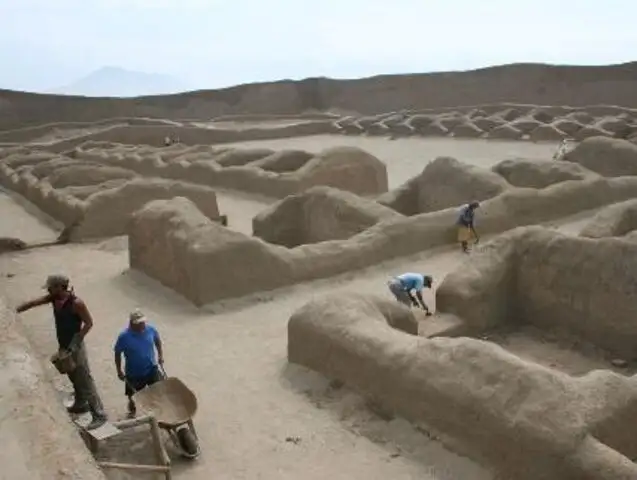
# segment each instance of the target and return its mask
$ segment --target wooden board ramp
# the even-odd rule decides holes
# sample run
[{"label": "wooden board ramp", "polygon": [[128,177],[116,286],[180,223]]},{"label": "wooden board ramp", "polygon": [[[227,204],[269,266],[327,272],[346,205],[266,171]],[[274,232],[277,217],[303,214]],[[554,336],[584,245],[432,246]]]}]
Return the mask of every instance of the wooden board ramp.
[{"label": "wooden board ramp", "polygon": [[152,416],[144,416],[139,418],[123,420],[115,422],[107,422],[103,425],[93,430],[87,430],[85,426],[89,423],[84,419],[80,419],[75,422],[79,429],[81,435],[87,446],[93,454],[97,453],[100,443],[105,440],[123,434],[125,430],[141,426],[148,425],[152,441],[157,464],[153,465],[134,464],[105,461],[100,461],[96,463],[103,469],[115,469],[142,472],[152,472],[163,473],[166,480],[171,480],[172,476],[170,459],[161,439],[160,429],[157,420]]}]

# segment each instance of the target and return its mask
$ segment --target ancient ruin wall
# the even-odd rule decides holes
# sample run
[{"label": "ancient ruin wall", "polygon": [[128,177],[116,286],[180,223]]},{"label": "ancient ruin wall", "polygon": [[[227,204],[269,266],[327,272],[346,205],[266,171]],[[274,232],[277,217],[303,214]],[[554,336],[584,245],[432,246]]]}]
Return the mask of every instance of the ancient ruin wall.
[{"label": "ancient ruin wall", "polygon": [[3,372],[0,378],[0,415],[3,420],[0,424],[0,435],[3,440],[3,447],[0,451],[0,461],[3,466],[3,478],[14,480],[27,480],[61,478],[89,480],[106,480],[80,438],[78,431],[69,418],[42,368],[37,355],[22,332],[22,328],[4,300],[0,298],[0,364]]},{"label": "ancient ruin wall", "polygon": [[580,236],[591,238],[618,237],[622,237],[637,229],[637,200],[633,199],[626,201],[611,205],[601,210],[589,220],[580,232]]},{"label": "ancient ruin wall", "polygon": [[[153,149],[144,151],[137,149],[132,150],[123,145],[113,145],[109,148],[95,148],[90,144],[85,148],[77,148],[76,157],[89,161],[126,168],[145,176],[153,176],[254,193],[279,198],[302,191],[316,185],[327,185],[362,195],[378,195],[388,190],[387,170],[385,164],[375,157],[360,149],[352,147],[338,147],[327,149],[315,155],[297,170],[279,173],[252,166],[262,159],[258,159],[240,166],[223,167],[215,161],[216,155],[214,151],[205,159],[198,158],[190,161],[188,153],[169,161],[162,158],[162,149]],[[233,152],[222,152],[224,157]],[[270,157],[264,153],[263,159]]]},{"label": "ancient ruin wall", "polygon": [[[430,213],[384,220],[350,238],[305,245],[290,249],[269,244],[259,239],[228,230],[210,221],[185,199],[151,202],[134,215],[129,234],[129,249],[140,254],[131,256],[131,267],[143,271],[168,286],[178,285],[178,291],[197,304],[202,304],[315,279],[324,278],[373,265],[385,260],[417,253],[429,248],[455,242],[457,207]],[[591,209],[637,196],[637,177],[616,178],[565,182],[542,189],[511,188],[482,204],[478,225],[482,234],[503,232],[521,225],[531,225],[569,216],[581,211]],[[155,245],[155,251],[144,254],[150,231],[167,233]],[[170,264],[178,264],[188,278],[187,286],[172,276]],[[222,282],[210,280],[219,271],[226,272]],[[155,267],[160,258],[168,267],[160,271]]]},{"label": "ancient ruin wall", "polygon": [[425,424],[428,429],[448,439],[467,454],[496,468],[501,478],[513,478],[521,480],[542,480],[627,479],[637,475],[637,467],[627,458],[591,435],[591,431],[598,431],[608,418],[599,414],[606,408],[615,410],[618,406],[608,394],[620,392],[637,402],[637,385],[633,380],[621,379],[610,373],[588,375],[582,382],[551,370],[523,361],[492,343],[465,338],[443,338],[429,339],[406,334],[388,326],[384,313],[367,297],[335,294],[313,300],[293,314],[288,323],[288,360],[307,367],[344,382],[385,407],[414,422]]},{"label": "ancient ruin wall", "polygon": [[[637,247],[635,243],[615,238],[593,239],[568,236],[555,231],[539,227],[523,227],[498,238],[483,251],[474,254],[478,266],[455,271],[449,274],[437,290],[437,307],[439,311],[459,316],[471,327],[484,329],[506,324],[530,324],[541,328],[561,331],[581,337],[622,358],[635,358],[634,346],[637,341],[637,326],[634,321],[634,312],[637,307],[637,297],[629,286],[637,283]],[[504,273],[508,270],[507,288],[492,288],[495,282],[503,286]]]},{"label": "ancient ruin wall", "polygon": [[349,238],[383,220],[401,216],[397,212],[376,202],[342,190],[324,186],[316,186],[298,194],[289,196],[270,206],[253,218],[253,229],[254,235],[270,243],[291,247],[330,240]]},{"label": "ancient ruin wall", "polygon": [[[208,187],[183,182],[161,179],[133,178],[129,180],[122,178],[107,181],[103,183],[91,184],[112,176],[113,170],[120,176],[127,171],[98,165],[94,168],[98,173],[92,172],[89,166],[71,167],[70,173],[77,172],[79,185],[75,189],[81,189],[81,199],[72,195],[74,191],[72,175],[65,175],[62,189],[56,189],[47,181],[50,176],[42,180],[32,174],[31,169],[17,173],[5,164],[0,166],[0,184],[22,196],[52,218],[67,227],[73,226],[71,240],[88,239],[125,234],[131,214],[150,200],[172,198],[179,195],[188,198],[210,219],[215,220],[220,216],[215,191]],[[104,177],[102,170],[108,174]],[[47,174],[49,170],[40,173]]]}]

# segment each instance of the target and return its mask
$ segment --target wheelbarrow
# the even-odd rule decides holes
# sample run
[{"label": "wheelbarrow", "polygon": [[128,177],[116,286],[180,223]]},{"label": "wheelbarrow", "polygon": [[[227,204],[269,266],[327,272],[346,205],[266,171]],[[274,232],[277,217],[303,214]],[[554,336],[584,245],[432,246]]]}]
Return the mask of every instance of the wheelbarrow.
[{"label": "wheelbarrow", "polygon": [[195,460],[200,454],[199,440],[192,419],[197,409],[197,400],[195,394],[179,379],[175,377],[167,377],[165,371],[160,367],[163,379],[134,393],[133,397],[138,409],[156,418],[159,428],[167,432],[172,442],[183,457]]}]

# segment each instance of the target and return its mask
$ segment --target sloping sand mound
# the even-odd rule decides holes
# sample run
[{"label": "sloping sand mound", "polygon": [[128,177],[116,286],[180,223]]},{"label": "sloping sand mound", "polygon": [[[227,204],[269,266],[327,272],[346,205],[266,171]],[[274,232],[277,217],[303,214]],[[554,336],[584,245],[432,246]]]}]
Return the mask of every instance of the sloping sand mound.
[{"label": "sloping sand mound", "polygon": [[588,138],[595,137],[613,137],[613,134],[597,126],[584,126],[582,129],[578,130],[574,136],[577,141],[582,141]]},{"label": "sloping sand mound", "polygon": [[296,171],[308,162],[313,156],[311,153],[300,150],[283,150],[271,154],[258,160],[252,162],[249,166],[260,168],[264,170],[279,173]]},{"label": "sloping sand mound", "polygon": [[106,478],[83,443],[60,402],[38,360],[41,352],[35,352],[22,332],[23,327],[19,325],[4,299],[0,299],[0,365],[2,369],[2,395],[0,401],[0,414],[3,420],[0,424],[0,434],[4,440],[0,456],[3,478],[15,480],[40,479],[60,479],[105,480]]},{"label": "sloping sand mound", "polygon": [[242,166],[263,158],[273,154],[275,151],[268,149],[232,149],[224,152],[214,158],[215,162],[223,167],[238,166]]},{"label": "sloping sand mound", "polygon": [[577,121],[566,118],[556,119],[551,125],[558,130],[563,132],[567,135],[573,137],[579,130],[583,128],[582,124],[577,122]]},{"label": "sloping sand mound", "polygon": [[569,162],[544,160],[510,159],[501,162],[492,167],[492,170],[506,179],[507,182],[517,187],[530,188],[544,188],[550,185],[570,180],[582,180],[597,177],[595,173],[579,165]]},{"label": "sloping sand mound", "polygon": [[445,114],[438,116],[437,123],[442,126],[445,130],[449,131],[453,131],[457,126],[461,125],[467,121],[466,117],[457,113],[453,113],[451,114]]},{"label": "sloping sand mound", "polygon": [[580,236],[591,238],[620,237],[625,235],[637,228],[637,200],[630,200],[611,205],[603,209],[594,216],[584,227],[580,232]]},{"label": "sloping sand mound", "polygon": [[489,138],[499,139],[514,140],[520,139],[524,133],[512,126],[508,124],[504,124],[491,130],[488,135]]},{"label": "sloping sand mound", "polygon": [[504,191],[508,186],[507,182],[500,176],[488,170],[462,163],[450,157],[439,157],[427,165],[423,171],[417,184],[418,192],[418,212],[432,212],[451,207],[458,206],[471,201],[480,201],[494,197]]},{"label": "sloping sand mound", "polygon": [[630,129],[627,123],[624,119],[616,117],[605,117],[596,122],[595,127],[600,129],[605,132],[609,132],[615,136],[615,137],[622,138],[626,136],[629,133]]},{"label": "sloping sand mound", "polygon": [[616,177],[628,175],[637,175],[637,145],[625,140],[598,137],[596,138],[590,138],[582,142],[564,156],[563,160],[580,164],[586,168],[607,177]]},{"label": "sloping sand mound", "polygon": [[317,185],[325,185],[346,190],[361,195],[371,195],[383,193],[388,190],[388,179],[386,165],[377,158],[361,149],[354,147],[334,147],[323,151],[316,155],[302,166],[297,172],[302,190]]},{"label": "sloping sand mound", "polygon": [[393,210],[374,201],[365,199],[351,193],[329,187],[319,186],[311,188],[300,194],[289,196],[271,206],[257,215],[253,220],[254,235],[268,242],[289,247],[335,239],[346,239],[385,219],[401,216]]},{"label": "sloping sand mound", "polygon": [[553,125],[541,125],[529,133],[530,140],[535,141],[558,141],[563,139],[567,137],[567,134],[559,129]]},{"label": "sloping sand mound", "polygon": [[488,117],[486,118],[476,118],[472,120],[473,124],[478,128],[485,132],[489,132],[493,129],[504,124],[504,121],[498,117]]},{"label": "sloping sand mound", "polygon": [[518,119],[517,119],[508,125],[522,132],[522,134],[529,134],[533,131],[544,124],[532,118],[528,117],[523,117]]},{"label": "sloping sand mound", "polygon": [[535,108],[527,115],[531,118],[537,121],[542,123],[547,124],[551,123],[554,119],[555,115],[545,109],[541,108]]},{"label": "sloping sand mound", "polygon": [[446,136],[450,131],[442,125],[439,120],[434,120],[433,122],[426,126],[419,129],[417,132],[424,136]]},{"label": "sloping sand mound", "polygon": [[473,123],[469,120],[465,120],[464,122],[459,124],[453,128],[452,133],[454,137],[463,138],[478,138],[485,133]]},{"label": "sloping sand mound", "polygon": [[427,127],[431,125],[436,119],[436,115],[424,114],[421,115],[417,114],[408,118],[406,124],[412,128],[415,132],[420,133]]},{"label": "sloping sand mound", "polygon": [[[611,420],[599,414],[607,407],[616,413],[618,405],[607,395],[617,390],[632,402],[637,401],[637,392],[628,379],[619,379],[611,374],[599,373],[589,376],[584,383],[539,366],[525,362],[490,343],[466,338],[452,339],[446,338],[426,339],[400,332],[387,325],[386,317],[370,298],[335,294],[311,301],[292,315],[288,323],[288,360],[320,372],[331,378],[343,381],[393,411],[412,421],[425,424],[436,433],[441,433],[471,455],[495,466],[500,478],[524,480],[578,480],[599,478],[618,480],[637,475],[637,467],[630,460],[592,436],[589,432],[611,424]],[[470,298],[480,305],[482,300]]]}]

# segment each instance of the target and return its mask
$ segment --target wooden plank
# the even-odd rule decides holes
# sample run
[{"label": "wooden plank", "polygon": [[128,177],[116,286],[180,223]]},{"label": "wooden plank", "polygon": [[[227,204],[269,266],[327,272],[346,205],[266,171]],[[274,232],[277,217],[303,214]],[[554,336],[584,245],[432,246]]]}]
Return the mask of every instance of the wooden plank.
[{"label": "wooden plank", "polygon": [[151,423],[151,416],[142,416],[137,418],[122,420],[114,423],[113,425],[117,428],[122,430],[127,429],[133,428],[139,426],[147,424],[150,425]]},{"label": "wooden plank", "polygon": [[97,462],[98,466],[102,468],[106,468],[126,470],[136,471],[157,472],[161,472],[165,473],[170,470],[170,466],[160,465],[149,465],[131,464],[111,462]]},{"label": "wooden plank", "polygon": [[98,441],[104,440],[112,437],[121,433],[121,430],[116,427],[108,422],[103,425],[95,429],[89,430],[85,429],[86,433]]}]

